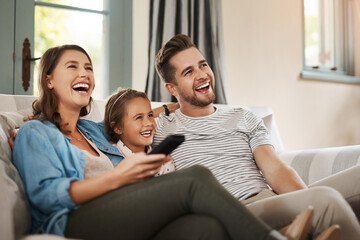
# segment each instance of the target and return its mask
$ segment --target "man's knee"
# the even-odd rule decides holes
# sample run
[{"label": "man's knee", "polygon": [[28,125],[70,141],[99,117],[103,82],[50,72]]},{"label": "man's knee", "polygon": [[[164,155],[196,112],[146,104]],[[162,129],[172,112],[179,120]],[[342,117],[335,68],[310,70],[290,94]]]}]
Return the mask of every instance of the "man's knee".
[{"label": "man's knee", "polygon": [[336,190],[330,187],[324,186],[318,186],[320,187],[315,187],[308,189],[309,191],[309,196],[311,199],[310,204],[314,204],[315,209],[319,209],[319,205],[322,206],[327,209],[332,208],[341,208],[347,205],[347,203],[341,194]]},{"label": "man's knee", "polygon": [[344,199],[340,193],[336,190],[333,188],[325,186],[317,186],[319,187],[308,188],[309,192],[311,192],[311,195],[313,198],[325,200],[325,198],[331,200],[329,201],[333,201],[344,200]]},{"label": "man's knee", "polygon": [[191,214],[179,218],[170,223],[163,229],[153,238],[154,240],[171,239],[179,239],[184,240],[189,239],[208,239],[206,240],[230,239],[228,234],[226,230],[222,224],[216,219],[212,217],[201,215]]}]

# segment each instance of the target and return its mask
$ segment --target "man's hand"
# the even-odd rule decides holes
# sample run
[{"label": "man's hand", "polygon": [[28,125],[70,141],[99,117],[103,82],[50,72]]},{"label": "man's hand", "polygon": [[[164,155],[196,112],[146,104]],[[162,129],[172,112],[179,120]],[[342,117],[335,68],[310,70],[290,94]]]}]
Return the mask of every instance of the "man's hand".
[{"label": "man's hand", "polygon": [[16,136],[19,129],[13,129],[10,134],[10,136],[8,140],[8,142],[10,146],[11,150],[13,150],[13,147]]},{"label": "man's hand", "polygon": [[[13,150],[13,147],[16,136],[19,129],[20,128],[15,128],[17,129],[13,129],[10,134],[10,139],[9,137],[8,142],[10,146],[11,150]],[[25,116],[23,119],[24,122],[31,120],[35,119],[34,118],[34,117],[30,115],[31,116]]]}]

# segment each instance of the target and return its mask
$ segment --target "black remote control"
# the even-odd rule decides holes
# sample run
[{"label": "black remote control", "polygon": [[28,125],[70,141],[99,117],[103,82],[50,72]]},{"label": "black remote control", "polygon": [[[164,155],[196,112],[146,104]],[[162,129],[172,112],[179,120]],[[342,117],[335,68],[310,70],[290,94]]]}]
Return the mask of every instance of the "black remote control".
[{"label": "black remote control", "polygon": [[167,136],[158,146],[157,146],[148,154],[158,154],[160,153],[168,155],[175,149],[185,140],[185,136],[180,134],[175,134]]}]

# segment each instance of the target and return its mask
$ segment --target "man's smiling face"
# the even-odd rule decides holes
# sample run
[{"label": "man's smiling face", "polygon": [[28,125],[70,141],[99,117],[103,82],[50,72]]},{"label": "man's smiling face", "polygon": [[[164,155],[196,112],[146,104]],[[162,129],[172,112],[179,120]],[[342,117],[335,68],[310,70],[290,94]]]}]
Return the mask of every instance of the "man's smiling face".
[{"label": "man's smiling face", "polygon": [[175,76],[176,84],[170,84],[173,89],[172,93],[178,100],[182,104],[188,104],[199,107],[204,107],[209,105],[213,103],[215,99],[214,86],[214,76],[212,71],[208,64],[200,52],[195,47],[191,47],[176,54],[170,59],[170,63],[175,69]]}]

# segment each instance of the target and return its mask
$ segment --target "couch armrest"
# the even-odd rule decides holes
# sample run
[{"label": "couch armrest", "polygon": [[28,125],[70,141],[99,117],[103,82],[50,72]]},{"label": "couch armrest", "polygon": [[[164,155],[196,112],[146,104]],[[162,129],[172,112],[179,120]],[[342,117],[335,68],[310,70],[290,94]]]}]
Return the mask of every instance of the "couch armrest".
[{"label": "couch armrest", "polygon": [[329,148],[325,148],[313,149],[298,151],[284,151],[280,153],[279,158],[294,168],[303,180],[307,185],[331,175],[356,165],[360,165],[360,145],[354,145],[352,146],[348,146]]}]

